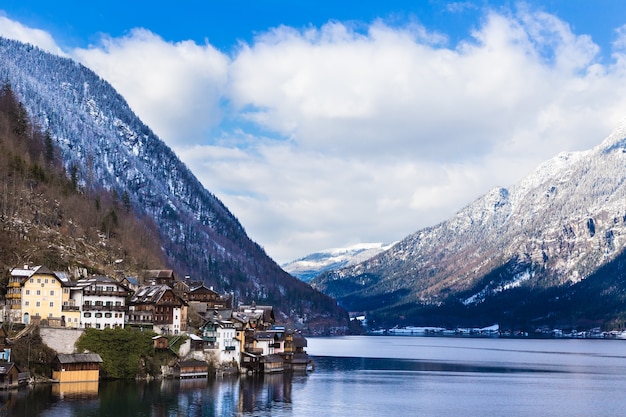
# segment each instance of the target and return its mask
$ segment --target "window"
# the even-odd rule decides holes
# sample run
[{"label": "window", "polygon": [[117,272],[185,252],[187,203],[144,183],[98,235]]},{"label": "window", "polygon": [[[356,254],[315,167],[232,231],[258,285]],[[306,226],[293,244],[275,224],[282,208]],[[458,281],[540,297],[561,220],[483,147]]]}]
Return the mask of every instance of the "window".
[{"label": "window", "polygon": [[49,313],[48,317],[51,318],[52,318],[53,314],[51,313]]},{"label": "window", "polygon": [[40,307],[40,303],[38,300],[36,303],[36,307]]},{"label": "window", "polygon": [[105,312],[105,317],[107,318],[111,318],[112,316],[113,315],[109,312],[107,312],[106,314]]},{"label": "window", "polygon": [[91,313],[89,312],[85,312],[84,315],[85,318],[89,318],[91,317]]},{"label": "window", "polygon": [[41,291],[39,290],[37,290],[36,293],[36,295],[39,295],[37,296],[41,295]]},{"label": "window", "polygon": [[30,280],[31,285],[33,282],[34,284],[34,280],[32,277]]},{"label": "window", "polygon": [[64,294],[68,294],[69,293],[69,289],[68,288],[64,288],[63,290]]},{"label": "window", "polygon": [[50,302],[50,307],[54,307],[54,302]]},{"label": "window", "polygon": [[100,323],[96,323],[95,327],[98,329],[102,328],[101,327],[101,324]]},{"label": "window", "polygon": [[38,278],[37,281],[38,284],[42,283],[41,282],[41,278]]},{"label": "window", "polygon": [[54,290],[50,290],[50,296],[54,296]]},{"label": "window", "polygon": [[101,318],[102,317],[102,313],[99,313],[99,312],[95,314],[96,319],[97,318]]},{"label": "window", "polygon": [[25,292],[26,295],[30,295],[30,290],[27,289]]},{"label": "window", "polygon": [[46,277],[45,282],[46,285],[47,283],[48,285],[49,281]]},{"label": "window", "polygon": [[25,301],[25,306],[29,306],[29,301]]}]

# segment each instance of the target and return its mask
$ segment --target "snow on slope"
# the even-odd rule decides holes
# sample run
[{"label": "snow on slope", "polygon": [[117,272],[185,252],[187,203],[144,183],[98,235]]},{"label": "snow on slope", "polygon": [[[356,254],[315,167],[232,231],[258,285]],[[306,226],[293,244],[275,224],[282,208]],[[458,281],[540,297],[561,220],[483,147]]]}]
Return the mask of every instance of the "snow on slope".
[{"label": "snow on slope", "polygon": [[292,275],[306,282],[308,282],[321,273],[324,272],[354,265],[365,261],[391,248],[394,244],[372,243],[362,243],[344,248],[337,248],[329,249],[314,253],[288,263],[281,265],[283,269]]}]

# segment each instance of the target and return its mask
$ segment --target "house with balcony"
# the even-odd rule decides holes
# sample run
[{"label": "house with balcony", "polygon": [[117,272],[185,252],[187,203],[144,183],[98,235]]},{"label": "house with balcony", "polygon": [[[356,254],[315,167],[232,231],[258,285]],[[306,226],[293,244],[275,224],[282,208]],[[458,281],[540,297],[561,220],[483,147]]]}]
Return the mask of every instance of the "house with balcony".
[{"label": "house with balcony", "polygon": [[140,287],[129,300],[128,323],[136,327],[151,328],[155,333],[162,334],[172,334],[176,335],[187,330],[187,305],[185,301],[175,293],[171,287],[163,284]]},{"label": "house with balcony", "polygon": [[218,360],[221,362],[239,362],[240,358],[240,343],[237,339],[237,332],[232,321],[217,319],[209,319],[200,329],[204,343],[204,349],[213,351],[217,353]]},{"label": "house with balcony", "polygon": [[33,321],[46,320],[50,326],[71,327],[80,328],[80,311],[63,309],[63,305],[69,304],[71,283],[66,275],[53,272],[44,266],[38,266],[33,268],[25,268],[21,270],[11,270],[14,288],[18,278],[20,283],[20,294],[19,298],[20,304],[20,321],[25,324],[29,324]]},{"label": "house with balcony", "polygon": [[112,278],[104,276],[93,276],[93,277],[81,279],[76,282],[71,289],[71,299],[62,307],[66,308],[79,309],[82,315],[81,320],[82,327],[87,328],[95,328],[99,329],[124,327],[126,321],[128,309],[126,302],[127,297],[131,294],[130,290],[122,284]]}]

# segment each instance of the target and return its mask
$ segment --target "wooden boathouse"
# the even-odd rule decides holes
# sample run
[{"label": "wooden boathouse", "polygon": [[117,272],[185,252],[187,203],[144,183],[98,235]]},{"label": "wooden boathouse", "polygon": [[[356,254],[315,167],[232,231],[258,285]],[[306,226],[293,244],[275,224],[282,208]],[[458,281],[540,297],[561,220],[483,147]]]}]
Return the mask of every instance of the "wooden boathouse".
[{"label": "wooden boathouse", "polygon": [[98,354],[90,353],[85,353],[81,354],[57,354],[53,362],[53,366],[52,379],[59,382],[78,382],[99,381],[99,376],[100,364],[102,363],[102,359]]}]

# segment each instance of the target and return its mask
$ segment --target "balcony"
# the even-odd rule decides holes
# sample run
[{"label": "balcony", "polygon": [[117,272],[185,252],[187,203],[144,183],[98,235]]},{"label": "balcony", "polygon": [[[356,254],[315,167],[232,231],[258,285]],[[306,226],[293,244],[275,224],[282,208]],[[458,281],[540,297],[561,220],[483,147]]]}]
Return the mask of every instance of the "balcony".
[{"label": "balcony", "polygon": [[224,350],[227,351],[232,351],[236,350],[236,347],[234,346],[224,346]]},{"label": "balcony", "polygon": [[92,296],[90,295],[99,296],[114,296],[121,297],[125,298],[128,294],[128,292],[126,291],[114,291],[98,290],[84,289],[82,293],[86,296]]},{"label": "balcony", "polygon": [[122,305],[98,305],[84,304],[82,307],[84,312],[85,311],[120,311],[125,312],[123,311],[128,311],[128,306]]},{"label": "balcony", "polygon": [[9,282],[7,286],[9,288],[19,288],[21,285],[19,281],[12,281],[14,282]]},{"label": "balcony", "polygon": [[62,307],[62,311],[80,311],[80,307],[75,305],[63,305]]}]

